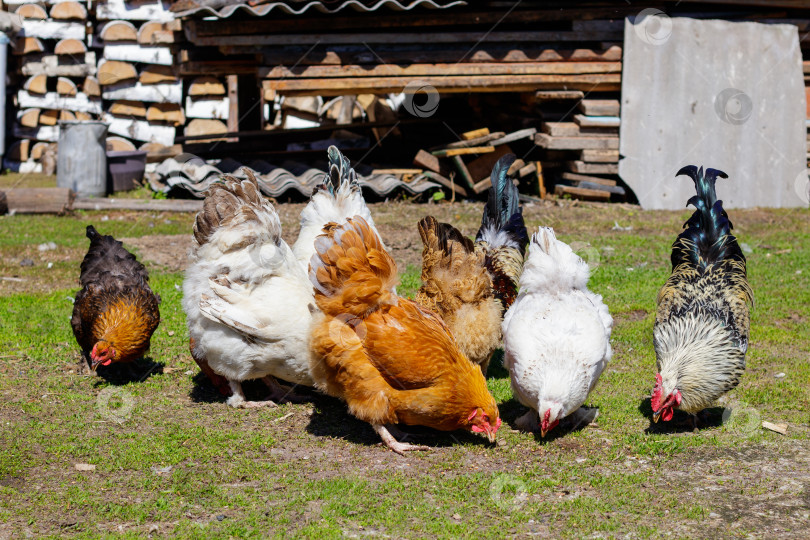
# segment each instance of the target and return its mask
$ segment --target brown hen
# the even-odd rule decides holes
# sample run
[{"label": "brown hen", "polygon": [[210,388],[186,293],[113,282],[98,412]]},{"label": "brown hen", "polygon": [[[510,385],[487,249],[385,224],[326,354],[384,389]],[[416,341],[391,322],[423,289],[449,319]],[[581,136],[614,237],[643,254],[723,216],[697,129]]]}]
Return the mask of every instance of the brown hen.
[{"label": "brown hen", "polygon": [[462,354],[448,329],[436,315],[419,307],[415,302],[397,296],[394,291],[397,275],[396,265],[375,233],[361,217],[355,216],[342,225],[328,224],[323,235],[315,240],[316,253],[310,262],[310,278],[315,289],[315,299],[324,316],[314,327],[312,341],[314,353],[311,366],[312,375],[318,389],[347,401],[350,412],[359,419],[369,422],[387,445],[397,453],[428,448],[398,442],[385,426],[393,424],[421,425],[444,431],[464,429],[485,433],[493,442],[500,423],[497,405],[488,390],[482,372]]},{"label": "brown hen", "polygon": [[149,349],[151,337],[160,322],[159,305],[160,299],[148,286],[148,275],[143,265],[113,237],[100,235],[90,224],[85,231],[91,242],[89,249],[81,265],[81,282],[82,288],[76,296],[71,323],[75,337],[92,369],[110,364],[131,362],[139,358]]}]

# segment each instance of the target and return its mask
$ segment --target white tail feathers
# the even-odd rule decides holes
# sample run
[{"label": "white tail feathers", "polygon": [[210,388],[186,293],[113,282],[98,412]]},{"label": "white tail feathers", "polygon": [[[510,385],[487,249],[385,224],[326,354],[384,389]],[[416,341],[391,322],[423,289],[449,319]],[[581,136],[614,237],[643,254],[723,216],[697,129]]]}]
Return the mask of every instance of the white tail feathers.
[{"label": "white tail feathers", "polygon": [[528,292],[545,292],[550,293],[567,291],[573,289],[586,289],[589,276],[589,266],[567,244],[556,239],[553,229],[549,227],[541,227],[532,237],[529,245],[527,259],[520,280],[520,290]]}]

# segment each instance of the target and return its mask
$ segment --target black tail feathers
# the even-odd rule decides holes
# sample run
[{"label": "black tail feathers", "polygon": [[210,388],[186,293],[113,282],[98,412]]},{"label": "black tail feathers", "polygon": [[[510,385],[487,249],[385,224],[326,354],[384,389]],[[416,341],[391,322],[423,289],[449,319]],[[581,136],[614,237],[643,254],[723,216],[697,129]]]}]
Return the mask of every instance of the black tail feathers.
[{"label": "black tail feathers", "polygon": [[695,184],[696,195],[687,200],[687,205],[693,205],[696,209],[684,226],[685,230],[680,234],[673,248],[672,257],[673,268],[684,261],[684,257],[693,264],[703,267],[709,264],[726,259],[735,259],[745,262],[745,258],[731,230],[733,226],[722,206],[722,200],[718,200],[716,194],[716,178],[729,178],[723,171],[709,168],[704,170],[691,164],[679,170],[677,175],[688,175]]},{"label": "black tail feathers", "polygon": [[515,154],[508,154],[499,159],[493,168],[491,175],[492,185],[484,211],[481,226],[476,237],[476,241],[482,240],[491,241],[487,236],[496,235],[501,231],[505,232],[509,238],[519,249],[524,250],[529,241],[528,233],[526,229],[519,203],[519,192],[508,172],[510,167],[516,159]]},{"label": "black tail feathers", "polygon": [[88,225],[86,228],[86,237],[91,240],[91,242],[100,240],[102,237],[97,231],[94,227],[93,225]]},{"label": "black tail feathers", "polygon": [[340,151],[336,146],[332,145],[327,149],[329,168],[326,177],[322,183],[316,187],[313,193],[323,189],[327,190],[330,194],[334,195],[343,181],[347,181],[352,185],[358,185],[356,174],[349,161]]}]

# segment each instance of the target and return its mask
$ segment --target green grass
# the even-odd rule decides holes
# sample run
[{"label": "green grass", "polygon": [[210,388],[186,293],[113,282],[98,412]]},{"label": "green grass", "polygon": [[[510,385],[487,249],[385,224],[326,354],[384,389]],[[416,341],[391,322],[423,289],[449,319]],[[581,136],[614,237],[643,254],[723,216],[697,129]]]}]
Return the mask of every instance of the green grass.
[{"label": "green grass", "polygon": [[[228,409],[199,376],[189,353],[184,314],[180,307],[182,274],[150,265],[152,287],[162,296],[162,322],[153,339],[150,358],[161,366],[142,380],[119,385],[75,372],[79,353],[68,323],[75,286],[2,293],[0,310],[0,534],[79,537],[167,535],[194,538],[291,536],[309,538],[374,535],[405,537],[602,536],[738,536],[778,533],[800,537],[810,522],[809,432],[810,408],[810,211],[732,211],[739,239],[754,250],[748,255],[750,280],[756,294],[747,371],[740,386],[725,399],[734,412],[728,422],[693,432],[670,425],[650,427],[648,397],[653,381],[655,359],[651,339],[656,293],[668,274],[669,247],[685,214],[598,207],[562,210],[526,209],[529,226],[553,223],[563,241],[587,241],[579,250],[595,266],[589,286],[604,296],[616,321],[613,337],[614,359],[586,403],[601,410],[596,426],[541,439],[509,429],[523,409],[514,400],[498,351],[488,383],[504,417],[499,446],[489,447],[472,434],[423,434],[424,442],[436,449],[402,458],[376,445],[377,438],[367,425],[352,418],[338,401],[316,396],[311,403],[248,411]],[[22,271],[12,262],[48,240],[65,249],[59,272],[75,280],[86,243],[83,227],[92,222],[105,232],[128,238],[151,234],[189,234],[192,215],[109,214],[90,212],[64,218],[19,216],[0,219],[0,277]],[[419,286],[419,268],[409,264],[400,280],[399,293],[411,296]],[[761,420],[788,423],[787,437],[760,429]],[[96,465],[89,473],[74,469],[77,462]],[[615,219],[633,231],[611,231]]]}]

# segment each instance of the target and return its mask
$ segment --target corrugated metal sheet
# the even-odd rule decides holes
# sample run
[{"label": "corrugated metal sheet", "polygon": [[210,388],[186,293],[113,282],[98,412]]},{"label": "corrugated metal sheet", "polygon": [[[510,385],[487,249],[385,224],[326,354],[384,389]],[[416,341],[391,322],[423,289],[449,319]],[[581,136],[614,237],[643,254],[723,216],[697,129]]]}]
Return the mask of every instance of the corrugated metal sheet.
[{"label": "corrugated metal sheet", "polygon": [[[183,191],[197,198],[204,198],[209,187],[220,179],[223,174],[231,174],[238,178],[247,178],[243,168],[250,169],[256,177],[263,194],[270,197],[279,197],[293,190],[306,198],[310,196],[315,186],[322,182],[325,175],[323,170],[296,163],[285,163],[283,167],[276,167],[264,161],[255,161],[246,166],[233,160],[223,160],[217,167],[205,163],[198,158],[183,162],[170,158],[158,165],[155,170],[146,174],[147,179],[153,191],[164,193],[175,191]],[[385,197],[403,191],[413,195],[441,186],[420,175],[407,182],[391,174],[376,174],[364,176],[358,174],[358,179],[364,190],[369,190],[379,197]]]},{"label": "corrugated metal sheet", "polygon": [[249,5],[247,0],[243,0],[244,3],[232,3],[223,6],[211,5],[201,5],[195,0],[182,0],[173,4],[172,11],[179,11],[176,17],[201,16],[212,16],[220,18],[227,18],[234,14],[239,9],[251,15],[262,17],[276,10],[289,15],[300,15],[308,11],[313,10],[328,14],[332,14],[349,9],[360,12],[371,12],[383,8],[398,11],[407,11],[415,8],[442,9],[467,5],[465,0],[379,0],[373,1],[345,0],[341,3],[315,0],[311,1],[295,2],[291,0],[278,2],[271,2],[253,6]]}]

